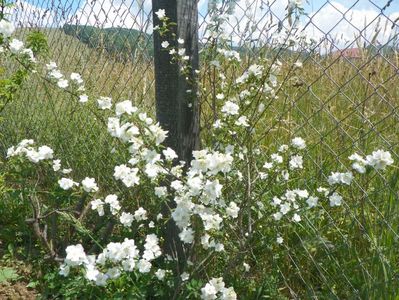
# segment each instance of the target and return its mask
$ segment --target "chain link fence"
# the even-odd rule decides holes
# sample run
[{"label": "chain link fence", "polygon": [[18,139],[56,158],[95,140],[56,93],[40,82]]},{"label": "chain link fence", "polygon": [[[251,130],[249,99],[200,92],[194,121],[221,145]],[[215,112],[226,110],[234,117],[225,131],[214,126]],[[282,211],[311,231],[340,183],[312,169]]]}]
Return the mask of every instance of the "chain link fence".
[{"label": "chain link fence", "polygon": [[[283,67],[278,82],[285,88],[279,90],[278,99],[268,99],[265,103],[266,116],[262,121],[263,128],[259,136],[259,145],[281,145],[293,136],[303,136],[308,142],[307,159],[315,180],[303,183],[313,190],[319,181],[327,178],[331,166],[348,165],[347,157],[354,152],[365,155],[377,147],[390,151],[395,161],[399,160],[398,134],[399,130],[398,39],[399,5],[394,1],[360,0],[343,1],[317,0],[304,1],[301,8],[279,0],[265,0],[207,1],[199,0],[199,31],[201,52],[209,46],[208,27],[221,26],[221,37],[230,48],[240,53],[242,71],[263,59],[267,59],[271,62],[281,61]],[[92,0],[87,1],[53,0],[16,1],[12,10],[14,21],[19,27],[18,34],[24,36],[30,31],[39,29],[47,35],[51,51],[50,56],[64,71],[81,73],[85,79],[88,91],[99,95],[130,99],[153,110],[154,102],[153,47],[151,0],[126,1]],[[364,183],[356,183],[354,188],[358,193],[357,203],[344,203],[346,213],[338,221],[326,208],[317,225],[313,220],[304,220],[306,225],[296,239],[297,247],[287,248],[286,257],[288,267],[277,266],[283,276],[286,293],[292,297],[301,297],[300,289],[317,297],[319,290],[328,290],[331,296],[338,297],[361,298],[362,280],[375,283],[369,290],[384,289],[387,281],[398,280],[399,266],[394,264],[398,240],[397,191],[397,172],[389,182],[377,173],[378,189],[364,190]],[[1,151],[23,138],[31,138],[53,146],[72,167],[99,179],[100,183],[110,183],[111,179],[104,174],[112,174],[113,158],[107,155],[116,146],[103,132],[102,128],[86,108],[79,108],[63,95],[34,79],[20,94],[20,98],[3,112]],[[226,78],[233,75],[227,66],[217,66],[207,59],[200,67],[202,87],[206,87],[200,96],[202,132],[208,130],[217,118],[214,111],[217,89]],[[351,230],[361,232],[361,241],[351,239]],[[365,205],[369,206],[368,215],[362,215],[359,208]],[[344,222],[354,228],[344,232],[340,226]],[[313,270],[312,277],[302,271],[305,267]],[[339,236],[329,235],[332,228]],[[302,68],[295,67],[295,62],[301,62]],[[361,275],[354,276],[348,269]]]}]

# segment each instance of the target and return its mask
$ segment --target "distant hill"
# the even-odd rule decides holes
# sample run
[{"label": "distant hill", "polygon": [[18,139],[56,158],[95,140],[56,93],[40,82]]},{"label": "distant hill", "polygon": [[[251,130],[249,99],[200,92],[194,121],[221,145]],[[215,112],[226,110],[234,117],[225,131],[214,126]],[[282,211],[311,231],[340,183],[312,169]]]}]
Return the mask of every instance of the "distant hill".
[{"label": "distant hill", "polygon": [[152,36],[148,34],[134,29],[118,28],[100,28],[91,26],[75,25],[69,25],[67,24],[63,26],[63,32],[76,38],[90,47],[95,49],[104,50],[115,57],[123,60],[128,59],[147,58],[151,58],[154,52],[153,47]]},{"label": "distant hill", "polygon": [[[147,58],[152,59],[154,51],[152,35],[134,29],[120,28],[100,28],[91,26],[77,25],[64,25],[63,28],[64,33],[76,38],[81,42],[92,48],[99,50],[104,50],[116,58],[123,60],[129,59],[132,60],[139,58]],[[301,52],[284,49],[285,50],[271,48],[266,45],[262,47],[250,48],[243,46],[232,46],[232,49],[240,53],[241,56],[251,56],[261,53],[269,58],[277,55],[282,58],[293,58],[304,59],[310,54],[301,50]],[[199,44],[200,49],[205,45]]]}]

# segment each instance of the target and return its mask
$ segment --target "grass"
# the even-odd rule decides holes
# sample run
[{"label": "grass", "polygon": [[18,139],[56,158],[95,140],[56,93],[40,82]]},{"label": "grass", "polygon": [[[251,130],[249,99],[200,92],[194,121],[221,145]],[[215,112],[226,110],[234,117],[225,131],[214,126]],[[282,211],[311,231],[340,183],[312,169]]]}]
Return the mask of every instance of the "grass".
[{"label": "grass", "polygon": [[[302,182],[310,191],[316,189],[329,173],[342,165],[349,166],[348,156],[354,152],[368,154],[377,148],[389,150],[398,162],[398,131],[399,79],[397,75],[398,55],[393,55],[387,59],[377,55],[355,60],[338,59],[331,57],[307,58],[302,69],[296,71],[295,80],[289,79],[277,100],[266,100],[267,113],[257,128],[258,146],[266,151],[288,141],[292,136],[301,136],[307,140],[309,146],[305,156],[311,180]],[[259,285],[268,290],[267,284],[275,280],[275,286],[281,289],[281,294],[291,297],[330,299],[338,298],[347,299],[396,299],[399,288],[398,243],[399,214],[398,189],[399,170],[393,167],[391,173],[373,175],[373,183],[361,179],[344,195],[346,202],[341,211],[336,212],[324,204],[319,214],[306,220],[293,232],[284,233],[289,237],[281,253],[272,255],[260,244],[257,250],[263,261],[255,262],[261,266],[254,275],[258,277]],[[7,147],[25,138],[33,138],[40,144],[47,144],[54,148],[64,162],[74,169],[76,179],[86,176],[96,177],[101,186],[112,186],[112,167],[122,160],[121,156],[108,155],[114,147],[118,147],[104,131],[104,125],[91,113],[90,104],[83,107],[36,78],[24,87],[16,101],[7,107],[3,114],[4,120],[1,124],[0,152],[4,153]],[[154,97],[152,62],[145,61],[119,62],[105,53],[99,53],[58,29],[45,30],[48,37],[52,57],[66,73],[75,71],[81,73],[86,80],[88,94],[110,96],[116,99],[130,99],[145,106],[153,113]],[[204,100],[202,120],[204,136],[212,110]],[[204,66],[203,85],[212,91],[213,72]],[[282,78],[292,70],[285,66]],[[242,69],[251,62],[249,58],[242,65]],[[205,97],[210,103],[212,93]]]}]

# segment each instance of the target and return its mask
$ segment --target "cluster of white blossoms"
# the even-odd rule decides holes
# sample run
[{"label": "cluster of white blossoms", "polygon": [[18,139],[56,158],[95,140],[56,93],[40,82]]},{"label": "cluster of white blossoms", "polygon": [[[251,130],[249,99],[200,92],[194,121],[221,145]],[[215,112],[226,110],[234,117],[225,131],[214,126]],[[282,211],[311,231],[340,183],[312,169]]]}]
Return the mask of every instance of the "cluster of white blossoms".
[{"label": "cluster of white blossoms", "polygon": [[33,51],[29,48],[25,48],[22,41],[15,38],[10,39],[11,35],[15,32],[15,26],[10,22],[6,20],[2,19],[0,22],[0,33],[3,38],[3,45],[0,45],[0,53],[8,51],[15,55],[18,55],[18,57],[25,58],[31,63],[36,63],[37,61],[34,56]]},{"label": "cluster of white blossoms", "polygon": [[31,139],[25,139],[20,142],[16,147],[14,146],[8,148],[7,153],[7,158],[15,156],[24,156],[30,161],[34,163],[38,163],[44,160],[49,160],[53,158],[54,151],[49,147],[45,145],[41,146],[37,148],[33,146],[35,142]]},{"label": "cluster of white blossoms", "polygon": [[218,47],[217,52],[222,55],[229,61],[235,61],[240,62],[241,60],[239,53],[240,52],[236,52],[238,51],[232,50],[219,48]]},{"label": "cluster of white blossoms", "polygon": [[390,153],[386,151],[380,149],[372,152],[372,154],[368,155],[364,158],[360,154],[355,153],[349,156],[349,160],[353,161],[352,168],[358,172],[362,174],[366,172],[366,167],[369,166],[377,170],[385,170],[387,166],[391,166],[394,162]]},{"label": "cluster of white blossoms", "polygon": [[[186,49],[183,47],[185,42],[183,38],[179,38],[175,41],[177,42],[177,46],[172,46],[169,40],[163,40],[161,43],[161,48],[168,52],[171,57],[171,61],[179,64],[181,73],[184,74],[190,70],[190,66],[187,62],[189,61],[190,57],[186,53]],[[163,32],[164,30],[168,31],[169,21],[167,17],[164,9],[160,9],[154,13],[161,22],[161,24],[153,28],[155,32],[155,30],[159,30],[162,39],[164,37]]]},{"label": "cluster of white blossoms", "polygon": [[[16,156],[25,157],[31,162],[36,164],[42,161],[51,161],[51,165],[54,172],[60,173],[60,175],[68,174],[73,170],[69,169],[61,169],[61,159],[54,159],[54,151],[49,147],[45,145],[38,147],[34,147],[34,141],[31,139],[25,139],[20,142],[17,146],[13,146],[7,149],[7,158],[15,157]],[[81,184],[69,178],[62,177],[58,181],[58,186],[64,190],[70,190],[75,186],[77,187],[81,185],[84,191],[88,193],[95,192],[99,189],[96,183],[94,178],[87,177],[82,180]]]},{"label": "cluster of white blossoms", "polygon": [[47,76],[50,80],[54,80],[59,88],[64,89],[68,88],[71,83],[74,88],[74,91],[79,94],[79,103],[87,103],[89,99],[87,95],[88,94],[84,94],[85,88],[83,79],[79,73],[72,72],[70,75],[70,81],[65,77],[58,68],[56,62],[50,61],[46,66],[47,72]]},{"label": "cluster of white blossoms", "polygon": [[[131,158],[128,163],[132,166],[131,168],[124,165],[116,166],[114,177],[123,181],[127,187],[140,184],[139,175],[155,180],[158,174],[168,172],[178,176],[182,175],[181,166],[174,167],[169,163],[178,156],[171,148],[154,150],[165,140],[167,132],[163,130],[144,113],[137,112],[128,102],[124,101],[121,106],[117,104],[114,119],[129,116],[137,122],[140,134],[135,134],[136,128],[133,123],[125,122],[117,130],[119,134],[110,133],[129,145],[129,149],[131,153]],[[68,246],[66,250],[67,255],[64,263],[60,269],[60,274],[68,276],[71,267],[83,266],[87,280],[92,281],[98,285],[105,285],[108,280],[116,278],[124,271],[132,271],[136,269],[142,273],[149,273],[152,267],[152,261],[161,255],[161,250],[158,244],[160,239],[154,234],[146,235],[142,257],[139,257],[139,252],[135,247],[134,240],[126,240],[122,243],[109,243],[103,252],[98,255],[86,255],[81,245]],[[71,169],[61,169],[61,160],[53,158],[53,150],[47,146],[33,147],[34,140],[23,140],[16,146],[10,147],[7,152],[9,158],[16,156],[25,157],[36,164],[42,160],[49,160],[51,166],[54,171],[59,173],[58,185],[66,191],[80,186],[85,193],[93,193],[98,192],[99,188],[94,178],[86,177],[80,183],[70,178],[61,177],[65,174],[71,173]],[[118,199],[118,195],[110,194],[103,199],[95,199],[90,202],[91,208],[97,211],[101,217],[105,214],[105,206],[109,207],[110,215],[115,215],[123,226],[130,227],[133,221],[140,222],[148,219],[147,212],[142,206],[132,213],[122,210],[122,204]],[[220,155],[215,154],[210,168],[214,171],[226,168],[220,160]],[[160,186],[155,188],[157,196],[164,197],[168,194],[166,187]],[[164,278],[169,270],[159,270],[154,274],[160,280]],[[140,174],[133,167],[137,164],[144,164],[144,172]],[[149,221],[148,228],[154,228],[154,223]],[[150,143],[152,150],[148,148],[146,142]],[[139,136],[142,132],[145,136]]]},{"label": "cluster of white blossoms", "polygon": [[[61,265],[59,273],[64,276],[68,276],[72,267],[76,267],[83,266],[85,273],[85,278],[100,286],[104,286],[109,279],[117,279],[123,272],[130,272],[137,270],[141,273],[147,273],[151,271],[152,266],[151,262],[162,254],[160,246],[158,245],[159,239],[155,234],[148,234],[145,239],[144,248],[141,255],[134,240],[125,238],[122,243],[112,242],[107,245],[99,255],[87,255],[84,250],[82,244],[71,245],[66,248],[66,257],[63,265]],[[157,278],[164,277],[166,272],[165,270],[161,270],[162,275],[157,270],[156,274]]]},{"label": "cluster of white blossoms", "polygon": [[236,300],[237,296],[235,292],[233,287],[227,288],[226,289],[225,284],[222,277],[218,278],[213,278],[202,288],[201,289],[201,299],[206,300],[213,300],[217,299],[228,300]]},{"label": "cluster of white blossoms", "polygon": [[[238,214],[239,208],[233,201],[228,204],[221,198],[223,186],[217,178],[219,174],[227,174],[231,169],[233,161],[233,156],[229,153],[209,152],[207,150],[193,151],[193,159],[187,172],[187,177],[183,180],[176,180],[170,185],[175,191],[174,200],[177,206],[172,213],[172,218],[181,230],[179,237],[184,243],[191,244],[194,240],[194,231],[191,227],[191,217],[197,214],[202,221],[205,232],[209,232],[213,230],[220,230],[223,222],[223,215],[228,218],[236,218]],[[202,246],[206,249],[213,248],[219,252],[225,249],[223,245],[210,238],[209,234],[205,234],[201,240]]]},{"label": "cluster of white blossoms", "polygon": [[353,175],[352,172],[347,172],[343,173],[337,172],[332,172],[330,176],[328,178],[328,183],[331,185],[339,184],[343,184],[350,185],[353,179]]},{"label": "cluster of white blossoms", "polygon": [[[40,161],[53,159],[54,151],[49,147],[45,145],[41,146],[37,148],[34,147],[34,141],[31,139],[23,139],[17,146],[13,146],[7,149],[7,158],[15,156],[24,156],[28,158],[28,160],[34,163],[39,163]],[[71,169],[61,169],[61,160],[59,159],[52,160],[52,165],[53,171],[57,172],[59,171],[63,174],[67,174],[71,172]]]},{"label": "cluster of white blossoms", "polygon": [[[320,199],[326,199],[331,207],[342,206],[343,198],[336,190],[338,185],[348,186],[352,183],[354,176],[352,172],[332,172],[328,177],[327,181],[330,186],[336,186],[331,190],[321,187],[317,189],[319,196],[311,195],[307,190],[295,189],[289,189],[281,196],[274,196],[269,204],[276,210],[273,214],[274,220],[279,221],[284,217],[291,222],[299,222],[302,220],[301,215],[309,209],[317,206]],[[355,153],[348,158],[354,162],[352,167],[361,174],[365,173],[367,165],[378,170],[385,170],[386,167],[394,163],[390,153],[382,150],[376,150],[371,155],[367,155],[365,159]],[[285,169],[282,170],[280,166],[284,166],[284,159],[282,154],[287,152],[290,147],[287,145],[282,145],[279,149],[279,153],[274,153],[270,156],[270,160],[264,163],[263,167],[266,171],[265,173],[261,172],[259,174],[260,178],[268,178],[270,173],[279,174],[275,179],[277,184],[281,179],[286,182],[289,178],[289,172]],[[297,154],[289,156],[288,163],[290,171],[303,168],[303,161],[302,156]],[[301,137],[295,137],[290,143],[291,149],[298,151],[306,148],[306,143]]]},{"label": "cluster of white blossoms", "polygon": [[[231,171],[233,157],[230,150],[225,152],[202,150],[193,153],[194,158],[187,172],[187,176],[183,176],[183,163],[176,165],[170,163],[178,157],[172,148],[162,148],[161,143],[166,139],[167,133],[149,117],[133,106],[129,99],[115,104],[115,115],[108,118],[108,132],[123,143],[127,144],[130,154],[130,158],[127,163],[115,166],[114,173],[114,178],[121,181],[126,187],[131,188],[141,184],[143,177],[150,180],[156,185],[160,178],[172,175],[174,179],[169,186],[155,186],[154,192],[156,196],[163,199],[170,196],[176,203],[176,208],[172,213],[172,217],[181,230],[179,236],[184,243],[193,243],[195,233],[191,225],[192,218],[196,215],[202,220],[204,229],[209,232],[204,234],[201,239],[201,244],[204,249],[214,249],[214,251],[223,251],[224,246],[211,237],[211,232],[222,228],[224,218],[237,218],[240,208],[235,202],[231,201],[227,203],[221,198],[223,186],[220,182],[218,177]],[[99,285],[103,285],[110,279],[116,278],[122,272],[136,268],[143,274],[151,271],[151,261],[161,255],[158,238],[151,234],[145,239],[143,256],[140,260],[138,256],[126,256],[124,245],[131,240],[120,243],[109,243],[102,254],[97,255],[85,255],[82,245],[72,245],[67,248],[67,256],[60,270],[61,274],[68,276],[70,267],[83,266],[87,279]],[[130,227],[134,221],[140,222],[148,219],[146,210],[141,207],[132,213],[123,210],[123,204],[116,195],[111,194],[102,199],[93,199],[90,203],[91,208],[97,212],[99,216],[105,216],[107,206],[111,215],[116,217],[122,226]],[[87,177],[79,182],[61,175],[70,173],[70,169],[61,169],[61,163],[60,159],[53,159],[52,164],[53,171],[60,172],[58,183],[63,190],[69,190],[75,187],[81,187],[81,191],[88,193],[95,193],[100,191],[94,178]],[[46,66],[51,77],[58,80],[64,78],[57,68],[56,63],[52,62]],[[98,101],[98,109],[113,109],[112,99],[106,97],[101,97]],[[9,150],[10,157],[16,153],[31,153],[21,149],[31,144],[24,141],[14,149]],[[159,279],[163,278],[168,270],[157,270],[154,275]],[[77,88],[84,82],[75,74],[70,78],[77,83]],[[106,270],[104,260],[114,262],[113,266]],[[43,146],[39,157],[53,158],[47,155]],[[148,228],[154,228],[154,222],[148,222]]]},{"label": "cluster of white blossoms", "polygon": [[281,220],[282,217],[289,215],[289,219],[294,222],[301,222],[301,217],[300,213],[302,208],[300,203],[296,200],[303,200],[307,199],[306,202],[310,208],[316,206],[318,198],[313,196],[309,197],[309,192],[306,190],[295,189],[297,190],[287,190],[283,196],[277,197],[273,197],[271,204],[279,210],[273,214],[273,218],[277,221]]},{"label": "cluster of white blossoms", "polygon": [[10,22],[6,20],[2,19],[1,21],[0,19],[0,34],[4,35],[2,36],[5,37],[10,37],[15,30],[15,26]]}]

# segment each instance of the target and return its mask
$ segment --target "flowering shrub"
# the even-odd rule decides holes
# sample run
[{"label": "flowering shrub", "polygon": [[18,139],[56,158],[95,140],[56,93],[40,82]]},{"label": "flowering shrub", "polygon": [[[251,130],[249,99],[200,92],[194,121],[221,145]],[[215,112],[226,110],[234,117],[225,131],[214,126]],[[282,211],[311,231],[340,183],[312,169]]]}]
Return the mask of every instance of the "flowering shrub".
[{"label": "flowering shrub", "polygon": [[[257,268],[256,253],[267,247],[273,251],[279,251],[296,227],[307,226],[304,220],[316,218],[324,211],[341,214],[347,205],[344,193],[357,181],[376,172],[381,172],[394,163],[390,153],[379,149],[364,157],[356,153],[349,156],[347,162],[352,168],[340,167],[324,180],[323,184],[309,188],[306,157],[307,141],[301,137],[294,137],[278,147],[273,145],[265,147],[257,142],[262,127],[260,121],[266,112],[266,101],[277,101],[279,91],[282,87],[278,78],[284,63],[262,59],[234,78],[234,84],[225,84],[226,75],[220,71],[218,75],[222,80],[215,98],[215,117],[203,149],[193,152],[193,161],[180,161],[174,150],[163,145],[168,133],[142,109],[133,105],[132,100],[120,100],[86,94],[83,78],[77,73],[63,74],[55,62],[40,64],[31,49],[25,47],[23,42],[11,37],[14,29],[11,23],[1,20],[0,30],[3,55],[10,56],[31,72],[40,74],[57,88],[69,93],[82,105],[97,105],[96,114],[107,118],[104,130],[118,141],[127,159],[114,167],[113,178],[121,185],[119,190],[111,191],[105,186],[99,186],[94,177],[75,178],[74,173],[48,145],[36,145],[33,140],[24,140],[7,150],[7,174],[24,199],[32,204],[33,218],[29,221],[50,257],[62,262],[59,268],[60,276],[83,279],[89,284],[104,289],[109,288],[111,293],[123,291],[125,285],[137,286],[137,296],[170,297],[183,296],[204,299],[238,299],[238,290],[245,294],[245,288],[238,283],[241,272],[249,273],[252,268],[263,273],[262,267]],[[241,62],[240,54],[216,41],[220,37],[212,30],[209,38],[215,40],[207,50],[216,71],[221,64],[236,66]],[[163,248],[163,228],[171,217],[179,230],[178,235],[183,244],[186,261],[179,263],[177,253],[168,254]],[[170,48],[167,39],[160,44],[171,54],[173,62],[180,64],[182,73],[187,72],[186,56],[182,41],[178,39],[178,49]],[[41,227],[52,215],[60,215],[65,225],[50,241]],[[163,34],[171,25],[163,10],[155,13],[164,24],[158,29]],[[109,231],[97,232],[95,222],[109,223]],[[244,279],[256,285],[265,278],[259,279]],[[166,212],[162,209],[173,201]],[[63,246],[62,239],[71,244]],[[296,62],[296,67],[300,68],[302,63]]]}]

